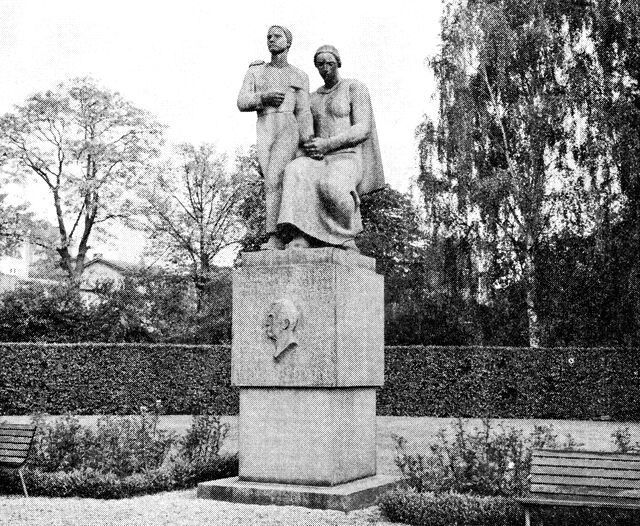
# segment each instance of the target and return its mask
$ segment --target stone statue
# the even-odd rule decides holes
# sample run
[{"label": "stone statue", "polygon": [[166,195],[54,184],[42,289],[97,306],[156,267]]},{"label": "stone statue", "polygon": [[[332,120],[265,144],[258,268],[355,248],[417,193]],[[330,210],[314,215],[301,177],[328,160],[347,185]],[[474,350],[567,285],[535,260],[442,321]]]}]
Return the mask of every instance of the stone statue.
[{"label": "stone statue", "polygon": [[298,309],[293,301],[283,297],[272,304],[267,315],[265,326],[267,336],[274,341],[275,347],[273,357],[276,359],[284,352],[289,349],[295,347],[298,343],[294,332],[298,324],[300,314]]},{"label": "stone statue", "polygon": [[237,104],[240,111],[256,111],[258,116],[257,121],[257,147],[259,164],[264,179],[266,198],[266,231],[269,237],[268,241],[262,245],[262,249],[283,249],[283,243],[278,234],[276,228],[282,192],[282,179],[285,166],[295,157],[299,145],[309,140],[312,134],[312,120],[309,105],[309,82],[307,74],[287,63],[287,54],[292,42],[292,35],[289,30],[281,26],[274,25],[268,29],[267,43],[271,56],[271,62],[257,61],[251,63],[239,94]]},{"label": "stone statue", "polygon": [[368,90],[364,84],[354,79],[341,79],[339,72],[341,60],[338,50],[334,46],[324,45],[317,50],[314,57],[314,63],[325,84],[311,95],[311,109],[313,120],[314,136],[303,143],[304,156],[291,161],[285,168],[278,226],[289,240],[286,248],[300,248],[326,246],[334,246],[357,251],[354,238],[362,229],[360,210],[360,196],[384,188],[384,178],[374,118]]}]

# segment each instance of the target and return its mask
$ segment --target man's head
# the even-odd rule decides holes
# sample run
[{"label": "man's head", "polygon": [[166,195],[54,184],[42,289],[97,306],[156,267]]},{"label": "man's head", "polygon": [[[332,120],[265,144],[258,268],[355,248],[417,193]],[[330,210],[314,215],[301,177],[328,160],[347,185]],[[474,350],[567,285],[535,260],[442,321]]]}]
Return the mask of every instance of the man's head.
[{"label": "man's head", "polygon": [[268,311],[265,326],[267,336],[275,342],[275,347],[274,358],[277,358],[284,351],[297,344],[294,334],[294,331],[299,321],[300,313],[294,302],[289,299],[283,298],[273,302]]},{"label": "man's head", "polygon": [[267,43],[270,53],[275,54],[282,53],[290,48],[292,41],[292,34],[287,28],[278,25],[274,25],[269,28],[267,36]]}]

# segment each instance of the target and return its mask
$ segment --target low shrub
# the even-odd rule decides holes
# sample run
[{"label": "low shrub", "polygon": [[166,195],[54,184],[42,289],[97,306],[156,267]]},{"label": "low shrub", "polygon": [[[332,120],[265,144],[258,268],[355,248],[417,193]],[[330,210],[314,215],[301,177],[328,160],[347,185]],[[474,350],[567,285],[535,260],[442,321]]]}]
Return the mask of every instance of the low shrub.
[{"label": "low shrub", "polygon": [[471,493],[484,496],[520,496],[526,488],[531,461],[532,448],[551,448],[574,449],[580,446],[569,434],[561,444],[551,426],[534,426],[534,432],[526,438],[521,431],[500,425],[493,429],[490,419],[483,420],[482,427],[468,430],[463,419],[458,419],[454,425],[452,439],[444,428],[437,433],[437,442],[429,445],[430,455],[411,452],[405,439],[397,435],[393,437],[396,445],[395,463],[399,468],[407,485],[419,492],[428,491],[439,493],[451,491],[459,493]]},{"label": "low shrub", "polygon": [[[402,437],[396,436],[396,464],[403,475],[403,486],[383,496],[379,501],[380,507],[391,520],[419,526],[508,526],[522,525],[524,509],[514,500],[525,492],[531,463],[531,453],[534,448],[575,449],[581,446],[569,435],[561,442],[551,426],[536,426],[533,433],[526,438],[520,430],[501,426],[493,428],[490,420],[484,420],[481,428],[468,429],[463,419],[457,419],[452,434],[443,429],[437,434],[437,442],[429,445],[427,455],[409,451],[408,444]],[[637,526],[640,522],[640,512],[635,511],[551,507],[533,510],[533,524],[561,524],[565,526]],[[634,452],[639,444],[632,442],[628,428],[622,428],[612,434],[616,448],[619,452]]]},{"label": "low shrub", "polygon": [[[405,487],[394,490],[385,494],[378,499],[378,505],[389,520],[417,526],[521,526],[524,522],[524,510],[517,502],[510,498],[500,497],[484,497],[471,494],[418,492],[414,489]],[[532,524],[537,525],[588,526],[637,526],[640,522],[640,513],[636,511],[552,507],[532,510]]]},{"label": "low shrub", "polygon": [[617,509],[577,508],[552,507],[532,510],[531,521],[533,525],[543,524],[569,526],[638,526],[640,523],[640,512],[636,511],[629,511]]},{"label": "low shrub", "polygon": [[524,519],[524,512],[513,500],[499,497],[485,497],[452,493],[437,494],[429,492],[421,493],[412,488],[400,488],[385,494],[379,498],[378,504],[382,512],[393,522],[400,522],[418,526],[522,526]]},{"label": "low shrub", "polygon": [[[159,405],[150,410],[143,407],[138,415],[127,417],[104,416],[99,418],[94,428],[81,426],[77,418],[70,415],[50,423],[45,422],[43,415],[37,415],[32,419],[38,426],[33,451],[23,472],[30,494],[36,496],[61,497],[90,497],[107,499],[129,497],[135,495],[191,487],[201,481],[234,476],[238,471],[238,455],[221,455],[220,449],[229,427],[210,413],[195,416],[191,426],[184,437],[159,429],[158,424],[160,409]],[[17,473],[0,472],[0,493],[20,493],[22,489]]]},{"label": "low shrub", "polygon": [[615,430],[611,435],[614,440],[616,446],[616,450],[621,453],[631,453],[640,454],[640,441],[633,442],[632,436],[628,426]]},{"label": "low shrub", "polygon": [[113,473],[119,477],[156,469],[160,467],[171,449],[178,442],[175,434],[158,428],[160,406],[159,402],[152,412],[143,406],[138,415],[131,417],[102,416],[98,418],[95,428],[81,426],[76,417],[68,415],[49,424],[45,423],[43,415],[36,415],[32,420],[37,426],[32,457],[33,463],[45,472],[62,471],[72,471],[77,469],[86,468],[104,473]]}]

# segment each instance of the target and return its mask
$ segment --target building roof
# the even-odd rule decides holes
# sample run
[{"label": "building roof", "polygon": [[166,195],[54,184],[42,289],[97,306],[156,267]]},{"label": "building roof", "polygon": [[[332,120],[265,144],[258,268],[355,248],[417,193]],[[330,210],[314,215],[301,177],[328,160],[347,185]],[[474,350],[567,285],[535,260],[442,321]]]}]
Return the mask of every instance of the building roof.
[{"label": "building roof", "polygon": [[103,256],[96,256],[84,264],[84,268],[86,269],[91,266],[100,263],[119,271],[124,272],[130,272],[140,270],[141,267],[140,264],[126,261],[108,258],[104,258]]}]

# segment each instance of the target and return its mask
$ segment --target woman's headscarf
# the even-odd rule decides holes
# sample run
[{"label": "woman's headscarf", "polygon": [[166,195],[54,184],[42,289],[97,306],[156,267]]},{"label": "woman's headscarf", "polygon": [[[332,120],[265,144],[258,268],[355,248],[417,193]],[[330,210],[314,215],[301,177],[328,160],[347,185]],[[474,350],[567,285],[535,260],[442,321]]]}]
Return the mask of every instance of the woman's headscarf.
[{"label": "woman's headscarf", "polygon": [[341,59],[337,48],[331,45],[321,45],[317,50],[314,55],[314,63],[317,56],[322,53],[328,53],[332,54],[335,58],[337,62],[338,67],[341,67]]}]

